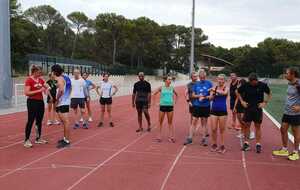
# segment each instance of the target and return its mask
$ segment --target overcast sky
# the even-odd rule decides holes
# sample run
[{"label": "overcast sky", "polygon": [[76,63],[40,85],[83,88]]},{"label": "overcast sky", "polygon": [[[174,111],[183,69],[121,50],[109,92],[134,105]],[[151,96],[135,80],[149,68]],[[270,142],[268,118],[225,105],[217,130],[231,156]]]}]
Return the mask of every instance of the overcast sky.
[{"label": "overcast sky", "polygon": [[[268,37],[285,38],[296,41],[300,41],[300,0],[196,0],[196,27],[201,27],[205,34],[209,36],[209,41],[215,45],[229,48],[240,46],[247,44],[254,46],[259,42]],[[173,24],[191,26],[191,12],[192,0],[99,0],[19,0],[24,10],[32,6],[44,4],[48,4],[59,10],[65,16],[73,11],[81,11],[87,14],[90,18],[94,18],[100,13],[112,12],[123,15],[128,18],[136,18],[141,16],[145,16],[150,18],[161,24]]]}]

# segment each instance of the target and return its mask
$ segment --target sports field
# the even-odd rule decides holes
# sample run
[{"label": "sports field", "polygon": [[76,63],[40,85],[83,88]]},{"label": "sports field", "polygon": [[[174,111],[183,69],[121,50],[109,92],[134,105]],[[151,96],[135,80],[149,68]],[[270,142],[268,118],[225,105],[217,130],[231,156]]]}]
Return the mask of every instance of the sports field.
[{"label": "sports field", "polygon": [[271,84],[270,87],[272,91],[272,99],[267,106],[266,109],[279,123],[281,122],[281,118],[283,113],[283,108],[286,96],[287,85],[283,84]]}]

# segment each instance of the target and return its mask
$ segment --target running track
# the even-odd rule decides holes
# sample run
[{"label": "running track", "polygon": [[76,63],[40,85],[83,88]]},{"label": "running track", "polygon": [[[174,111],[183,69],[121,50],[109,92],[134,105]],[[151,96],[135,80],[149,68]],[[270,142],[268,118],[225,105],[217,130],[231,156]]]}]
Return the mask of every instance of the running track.
[{"label": "running track", "polygon": [[[188,132],[188,120],[187,107],[183,97],[183,88],[177,88],[181,97],[175,107],[175,115],[174,119],[176,130],[177,143],[173,144],[166,141],[159,143],[153,141],[156,135],[157,129],[149,133],[136,134],[137,122],[136,112],[131,106],[131,96],[126,96],[114,98],[113,112],[116,128],[107,127],[101,128],[96,127],[98,120],[94,121],[89,130],[72,130],[72,140],[73,144],[69,149],[55,149],[56,141],[62,136],[62,129],[58,126],[44,127],[43,136],[51,142],[47,145],[37,145],[30,149],[26,149],[22,147],[24,125],[26,118],[26,112],[12,114],[0,116],[0,189],[27,190],[33,190],[37,189],[50,190],[57,189],[96,190],[194,190],[198,189],[217,190],[295,190],[300,189],[300,162],[291,162],[283,158],[274,157],[270,154],[272,149],[280,144],[279,130],[265,117],[263,125],[263,153],[259,155],[252,151],[246,153],[240,152],[240,140],[236,137],[236,132],[232,130],[227,130],[226,145],[228,151],[223,155],[210,152],[208,148],[201,147],[198,142],[186,147],[181,146]],[[153,125],[157,127],[158,106],[153,106],[151,110]],[[95,102],[93,106],[95,114],[99,113],[99,105]],[[199,134],[196,139],[200,140]]]}]

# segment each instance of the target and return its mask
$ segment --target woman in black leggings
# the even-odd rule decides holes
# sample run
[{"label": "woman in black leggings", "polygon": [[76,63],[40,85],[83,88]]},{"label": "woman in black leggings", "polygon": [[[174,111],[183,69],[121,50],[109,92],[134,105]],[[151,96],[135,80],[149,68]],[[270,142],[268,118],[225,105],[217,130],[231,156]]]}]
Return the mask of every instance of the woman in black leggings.
[{"label": "woman in black leggings", "polygon": [[42,125],[42,123],[44,115],[45,107],[43,99],[43,93],[47,91],[47,88],[44,81],[41,77],[42,75],[42,71],[41,67],[36,66],[32,66],[31,71],[31,75],[26,79],[24,92],[27,97],[27,101],[28,119],[25,130],[25,138],[24,147],[29,148],[33,146],[30,140],[30,136],[32,127],[35,120],[35,122],[37,135],[35,140],[35,144],[45,144],[48,142],[45,140],[41,139]]}]

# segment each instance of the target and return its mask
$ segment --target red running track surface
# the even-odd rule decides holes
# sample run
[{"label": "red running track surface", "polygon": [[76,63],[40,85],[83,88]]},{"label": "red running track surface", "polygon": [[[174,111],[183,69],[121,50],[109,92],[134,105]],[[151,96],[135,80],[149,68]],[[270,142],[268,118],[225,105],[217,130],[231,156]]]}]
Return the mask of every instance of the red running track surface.
[{"label": "red running track surface", "polygon": [[[137,114],[131,106],[131,96],[118,97],[114,99],[113,110],[113,116],[116,126],[113,128],[109,128],[106,121],[104,128],[96,128],[98,121],[96,117],[100,110],[97,101],[93,105],[95,121],[91,124],[91,128],[87,130],[82,129],[72,130],[72,147],[64,149],[55,149],[56,142],[62,135],[62,130],[59,126],[43,127],[44,138],[50,141],[48,145],[36,145],[31,149],[25,149],[22,144],[26,119],[26,112],[0,116],[0,189],[27,190],[41,189],[46,190],[60,189],[95,190],[190,190],[202,189],[213,190],[295,190],[300,189],[300,161],[291,162],[283,158],[273,157],[271,153],[272,149],[280,144],[280,136],[279,131],[268,118],[264,117],[263,128],[263,153],[259,155],[252,151],[246,153],[240,152],[240,141],[236,136],[237,132],[227,129],[226,146],[228,150],[224,155],[210,152],[208,148],[199,146],[200,135],[196,135],[194,144],[186,147],[182,145],[188,132],[189,122],[188,109],[183,97],[183,88],[177,88],[180,96],[179,100],[175,107],[174,121],[177,141],[174,145],[166,140],[166,134],[163,143],[154,142],[158,129],[154,129],[151,133],[136,134],[137,124]],[[151,108],[153,126],[157,127],[158,105]]]}]

